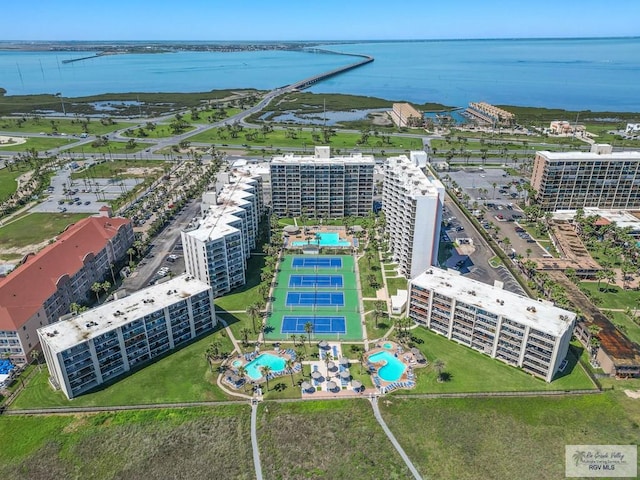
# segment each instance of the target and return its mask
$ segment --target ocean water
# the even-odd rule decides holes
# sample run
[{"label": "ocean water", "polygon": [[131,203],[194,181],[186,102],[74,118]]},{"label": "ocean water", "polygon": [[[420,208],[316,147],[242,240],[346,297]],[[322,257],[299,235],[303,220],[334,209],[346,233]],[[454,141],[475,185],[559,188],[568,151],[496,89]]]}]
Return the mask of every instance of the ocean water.
[{"label": "ocean water", "polygon": [[[464,106],[470,101],[485,101],[489,103],[607,111],[640,111],[640,38],[618,39],[489,40],[378,42],[326,46],[336,51],[367,54],[375,57],[375,62],[317,84],[310,91],[318,93],[343,93],[417,102],[434,102],[452,106]],[[353,62],[354,58],[348,56],[279,51],[231,52],[189,52],[158,54],[117,55],[65,64],[61,60],[89,55],[95,52],[17,52],[0,51],[0,84],[9,94],[60,93],[68,97],[113,92],[191,92],[230,88],[246,88],[271,89]]]}]

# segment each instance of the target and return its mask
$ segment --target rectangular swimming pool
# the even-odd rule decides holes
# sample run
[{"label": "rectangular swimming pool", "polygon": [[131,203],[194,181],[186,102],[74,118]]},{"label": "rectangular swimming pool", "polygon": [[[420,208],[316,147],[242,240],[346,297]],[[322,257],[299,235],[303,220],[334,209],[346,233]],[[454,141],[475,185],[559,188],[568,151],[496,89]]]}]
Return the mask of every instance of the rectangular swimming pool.
[{"label": "rectangular swimming pool", "polygon": [[351,247],[351,242],[347,240],[341,240],[338,233],[334,232],[322,232],[317,234],[315,239],[307,241],[305,240],[294,241],[290,244],[295,247],[298,247],[311,244],[312,245],[316,245],[330,247]]}]

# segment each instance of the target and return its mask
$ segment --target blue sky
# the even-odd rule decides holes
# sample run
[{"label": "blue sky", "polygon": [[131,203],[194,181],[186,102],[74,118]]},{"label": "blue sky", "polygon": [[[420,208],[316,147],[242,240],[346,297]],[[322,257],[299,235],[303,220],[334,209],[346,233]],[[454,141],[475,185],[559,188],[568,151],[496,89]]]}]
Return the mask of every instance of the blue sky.
[{"label": "blue sky", "polygon": [[27,0],[2,2],[0,40],[315,40],[484,38],[640,36],[640,2],[633,0],[613,2],[589,0],[540,0],[536,1],[470,0],[407,0],[399,2],[375,0],[323,0],[318,2],[279,0],[185,0],[109,0],[98,2],[94,0]]}]

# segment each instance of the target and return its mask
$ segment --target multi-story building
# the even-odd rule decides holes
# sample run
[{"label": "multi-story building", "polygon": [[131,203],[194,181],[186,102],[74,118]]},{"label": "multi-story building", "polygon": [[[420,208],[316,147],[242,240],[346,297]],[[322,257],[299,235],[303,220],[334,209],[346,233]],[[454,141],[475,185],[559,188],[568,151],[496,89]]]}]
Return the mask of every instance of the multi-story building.
[{"label": "multi-story building", "polygon": [[385,215],[389,246],[394,262],[398,262],[399,271],[409,278],[417,276],[436,262],[437,257],[445,189],[441,183],[431,175],[428,175],[412,161],[404,155],[389,158],[384,167],[383,196],[383,210]]},{"label": "multi-story building", "polygon": [[640,207],[640,152],[636,151],[612,152],[611,145],[593,145],[590,152],[555,152],[543,151],[537,152],[534,162],[531,185],[535,192],[536,201],[542,209],[547,211],[564,210],[574,210],[579,208],[594,207],[605,209],[636,209]]},{"label": "multi-story building", "polygon": [[212,290],[208,285],[184,274],[165,283],[141,290],[127,297],[104,304],[96,308],[52,325],[40,328],[37,332],[50,374],[50,381],[70,399],[99,385],[112,380],[141,365],[171,350],[178,348],[186,342],[214,328],[217,322],[214,310]]},{"label": "multi-story building", "polygon": [[114,267],[126,257],[126,253],[135,239],[130,221],[124,218],[111,218],[107,216],[88,217],[70,226],[52,243],[36,254],[28,257],[25,261],[6,277],[0,280],[0,355],[7,355],[18,364],[29,361],[28,353],[38,345],[37,328],[56,322],[63,315],[68,314],[71,303],[89,303],[93,299],[92,284],[112,278]]},{"label": "multi-story building", "polygon": [[496,126],[512,126],[515,122],[515,116],[510,112],[485,102],[470,102],[468,107],[464,112],[467,117],[485,124]]},{"label": "multi-story building", "polygon": [[272,212],[277,216],[294,216],[307,215],[313,217],[338,218],[349,216],[365,216],[372,211],[374,185],[373,178],[375,163],[374,157],[360,154],[331,157],[329,147],[315,147],[315,156],[286,155],[272,158],[271,167]]},{"label": "multi-story building", "polygon": [[569,311],[519,295],[461,276],[458,272],[431,268],[410,282],[408,316],[416,322],[450,339],[544,379],[549,383],[561,367],[568,350],[576,315]]},{"label": "multi-story building", "polygon": [[215,298],[228,292],[232,289],[245,283],[247,262],[251,249],[255,248],[258,234],[258,225],[264,209],[261,182],[261,178],[257,176],[223,174],[219,179],[216,190],[203,194],[202,217],[194,219],[189,228],[181,233],[187,273],[210,285]]}]

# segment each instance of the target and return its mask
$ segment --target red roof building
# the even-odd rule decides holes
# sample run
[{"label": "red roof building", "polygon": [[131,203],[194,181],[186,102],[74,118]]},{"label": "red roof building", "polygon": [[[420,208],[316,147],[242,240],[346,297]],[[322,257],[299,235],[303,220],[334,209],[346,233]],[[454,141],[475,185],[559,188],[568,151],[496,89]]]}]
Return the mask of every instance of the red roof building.
[{"label": "red roof building", "polygon": [[0,280],[0,354],[9,354],[12,359],[19,363],[28,361],[28,353],[38,345],[37,328],[55,322],[68,312],[71,303],[86,303],[91,300],[93,283],[111,279],[112,266],[124,259],[128,248],[132,245],[134,238],[131,222],[125,218],[110,218],[106,216],[97,216],[84,219],[70,226],[52,243],[36,254],[30,256],[18,267],[6,277]]}]

